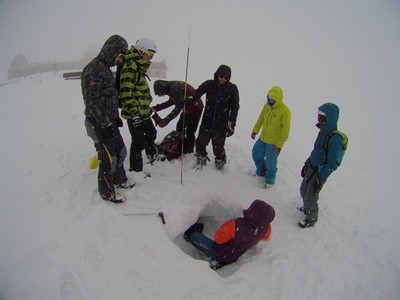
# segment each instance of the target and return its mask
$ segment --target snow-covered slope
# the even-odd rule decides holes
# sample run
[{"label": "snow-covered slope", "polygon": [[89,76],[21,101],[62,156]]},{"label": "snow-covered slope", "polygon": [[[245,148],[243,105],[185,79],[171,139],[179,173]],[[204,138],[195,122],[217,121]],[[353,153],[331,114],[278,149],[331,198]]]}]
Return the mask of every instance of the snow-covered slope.
[{"label": "snow-covered slope", "polygon": [[[341,168],[328,179],[320,198],[320,220],[314,228],[300,229],[296,224],[301,216],[295,207],[302,203],[299,195],[300,171],[317,133],[314,123],[317,108],[294,104],[292,99],[286,99],[293,116],[292,133],[279,158],[277,182],[271,190],[262,190],[260,180],[252,175],[251,149],[254,141],[248,136],[263,104],[263,98],[251,103],[243,97],[236,134],[226,141],[228,160],[225,175],[215,171],[210,147],[211,163],[202,171],[193,171],[194,157],[189,154],[184,161],[162,162],[145,166],[152,178],[141,178],[129,172],[128,177],[137,184],[131,191],[125,191],[128,200],[124,204],[118,205],[99,200],[96,189],[97,172],[88,170],[89,159],[94,153],[94,148],[83,127],[83,105],[79,81],[65,81],[60,74],[49,73],[34,76],[0,86],[1,103],[0,118],[1,205],[0,218],[0,299],[208,299],[398,299],[400,292],[399,205],[395,186],[389,183],[385,186],[381,177],[391,177],[394,173],[390,167],[382,166],[371,152],[371,164],[365,165],[361,154],[355,151],[369,138],[360,132],[353,132],[350,136],[349,149]],[[255,199],[264,199],[276,209],[272,238],[266,242],[261,242],[242,257],[237,263],[214,272],[200,254],[182,240],[182,232],[201,216],[206,222],[206,232],[211,236],[216,227],[227,218],[239,215]],[[166,128],[158,131],[157,142],[176,125],[174,121]],[[130,138],[126,124],[121,130],[129,148]],[[167,221],[164,226],[157,214],[162,210]],[[242,91],[250,90],[248,85],[238,83]],[[154,215],[129,215],[129,213],[154,213]]]}]

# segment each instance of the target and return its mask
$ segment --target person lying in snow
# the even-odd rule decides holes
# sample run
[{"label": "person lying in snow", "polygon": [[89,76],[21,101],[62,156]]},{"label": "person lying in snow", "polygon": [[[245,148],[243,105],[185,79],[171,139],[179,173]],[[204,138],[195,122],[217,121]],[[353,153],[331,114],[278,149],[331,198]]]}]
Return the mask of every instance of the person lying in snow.
[{"label": "person lying in snow", "polygon": [[256,244],[261,240],[268,240],[272,231],[271,223],[275,216],[274,208],[262,200],[254,200],[248,209],[243,211],[243,217],[228,220],[221,225],[214,235],[214,240],[210,239],[202,233],[204,226],[202,223],[195,223],[189,229],[184,232],[184,239],[203,252],[211,259],[210,263],[210,267],[215,270],[220,268],[225,265],[235,262],[241,256],[250,248]]}]

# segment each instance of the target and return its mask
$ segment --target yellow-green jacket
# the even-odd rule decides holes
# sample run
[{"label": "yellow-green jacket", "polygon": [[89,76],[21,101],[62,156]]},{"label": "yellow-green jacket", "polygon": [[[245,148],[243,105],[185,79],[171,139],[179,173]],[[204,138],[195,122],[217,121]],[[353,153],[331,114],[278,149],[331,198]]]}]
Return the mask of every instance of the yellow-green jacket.
[{"label": "yellow-green jacket", "polygon": [[145,75],[150,65],[149,61],[143,59],[134,46],[132,46],[124,57],[124,63],[120,75],[120,79],[119,102],[122,107],[121,116],[126,119],[131,119],[134,112],[138,112],[141,117],[145,120],[149,118],[151,114],[150,105],[152,99],[149,87]]},{"label": "yellow-green jacket", "polygon": [[288,138],[289,137],[291,120],[291,112],[289,108],[283,103],[283,93],[280,87],[275,86],[268,92],[268,96],[277,102],[271,106],[267,103],[264,106],[254,127],[252,131],[257,135],[261,127],[262,127],[260,138],[262,142],[275,145],[277,148],[281,149]]}]

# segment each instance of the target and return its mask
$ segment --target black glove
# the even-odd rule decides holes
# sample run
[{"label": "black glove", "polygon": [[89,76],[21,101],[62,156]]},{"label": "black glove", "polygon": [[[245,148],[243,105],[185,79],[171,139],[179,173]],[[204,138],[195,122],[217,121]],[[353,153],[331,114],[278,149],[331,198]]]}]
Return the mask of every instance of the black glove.
[{"label": "black glove", "polygon": [[136,110],[132,115],[131,124],[135,127],[137,127],[141,125],[143,121],[143,120],[140,116]]},{"label": "black glove", "polygon": [[235,131],[234,127],[232,126],[231,122],[228,122],[227,129],[226,137],[229,137],[233,135]]},{"label": "black glove", "polygon": [[110,139],[115,137],[116,133],[116,127],[112,124],[107,127],[103,129],[102,130],[102,134],[105,139]]},{"label": "black glove", "polygon": [[301,177],[303,177],[303,179],[305,175],[308,168],[310,164],[310,159],[307,159],[304,164],[304,165],[301,170]]},{"label": "black glove", "polygon": [[169,120],[166,118],[162,119],[159,120],[157,125],[161,128],[162,128],[168,125],[169,124]]},{"label": "black glove", "polygon": [[319,194],[319,193],[321,190],[324,184],[324,180],[322,179],[318,176],[317,177],[317,178],[314,184],[314,193],[315,195]]},{"label": "black glove", "polygon": [[116,121],[117,127],[123,127],[123,122],[121,118],[119,117],[115,119],[117,120]]}]

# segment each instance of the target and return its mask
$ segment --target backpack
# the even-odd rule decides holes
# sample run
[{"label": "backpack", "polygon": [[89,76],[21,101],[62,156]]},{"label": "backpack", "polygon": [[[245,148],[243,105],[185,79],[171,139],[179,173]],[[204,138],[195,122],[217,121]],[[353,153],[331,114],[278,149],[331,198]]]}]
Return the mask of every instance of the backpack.
[{"label": "backpack", "polygon": [[161,154],[165,155],[166,159],[170,161],[171,160],[176,159],[180,156],[181,150],[181,133],[175,130],[173,130],[173,131],[166,135],[162,141],[159,145],[157,145],[159,155],[160,154]]},{"label": "backpack", "polygon": [[338,157],[337,164],[339,167],[342,161],[346,150],[347,150],[348,142],[348,136],[344,133],[338,130],[334,130],[330,132],[325,139],[324,143],[324,147],[326,155],[327,157],[328,153],[328,148],[329,142],[332,136],[336,134],[339,134],[341,138],[342,142],[342,150],[339,156]]}]

